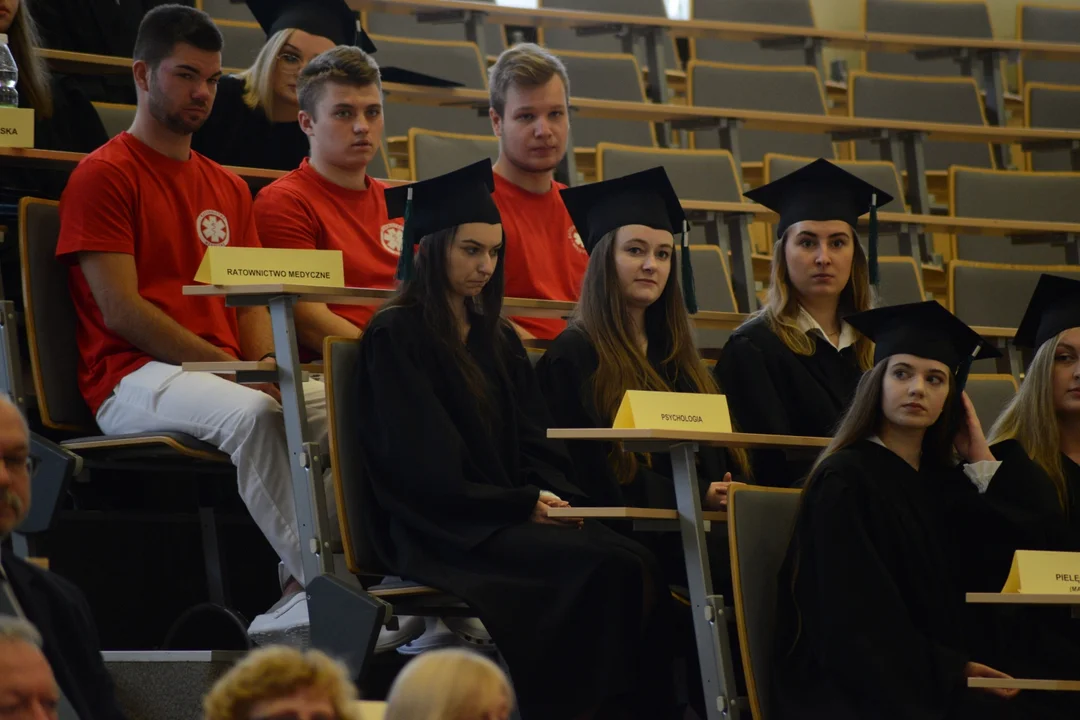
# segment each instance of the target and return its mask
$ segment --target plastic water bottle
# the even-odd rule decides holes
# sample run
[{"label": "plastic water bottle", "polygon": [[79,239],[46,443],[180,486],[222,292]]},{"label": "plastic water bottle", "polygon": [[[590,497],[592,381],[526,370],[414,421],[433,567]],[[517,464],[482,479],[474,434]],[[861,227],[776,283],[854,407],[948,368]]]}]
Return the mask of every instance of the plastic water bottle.
[{"label": "plastic water bottle", "polygon": [[17,89],[18,75],[18,69],[12,54],[8,46],[8,36],[0,33],[0,107],[19,107],[19,98]]}]

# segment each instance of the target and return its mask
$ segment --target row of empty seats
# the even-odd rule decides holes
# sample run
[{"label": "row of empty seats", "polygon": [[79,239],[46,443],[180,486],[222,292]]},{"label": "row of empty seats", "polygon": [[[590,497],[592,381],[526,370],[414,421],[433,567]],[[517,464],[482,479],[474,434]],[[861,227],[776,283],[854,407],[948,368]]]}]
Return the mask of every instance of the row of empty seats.
[{"label": "row of empty seats", "polygon": [[[994,34],[987,2],[928,2],[924,0],[860,0],[857,7],[863,31],[946,37],[992,39]],[[812,0],[693,0],[689,19],[817,28]],[[806,65],[806,50],[798,44],[764,47],[756,42],[693,38],[688,42],[688,59],[758,65]],[[1080,9],[1051,4],[1020,3],[1017,11],[1016,36],[1022,40],[1073,43],[1080,35]],[[971,70],[953,58],[920,59],[904,53],[866,52],[862,67],[873,72],[935,76],[958,76]],[[371,33],[434,40],[460,40],[463,36],[460,24],[420,22],[410,15],[364,13],[364,27]],[[540,7],[659,17],[668,15],[664,0],[537,0]],[[552,49],[621,53],[629,48],[622,38],[612,35],[584,36],[569,28],[538,28],[537,40]],[[1021,57],[1019,64],[1021,87],[1028,81],[1080,85],[1080,63]],[[202,0],[197,4],[213,17],[233,23],[251,23],[255,20],[244,3],[230,0]],[[486,24],[482,32],[487,53],[496,53],[525,37],[519,30]],[[664,43],[666,68],[682,67],[675,44],[670,38]],[[630,43],[639,60],[644,62],[644,51]]]}]

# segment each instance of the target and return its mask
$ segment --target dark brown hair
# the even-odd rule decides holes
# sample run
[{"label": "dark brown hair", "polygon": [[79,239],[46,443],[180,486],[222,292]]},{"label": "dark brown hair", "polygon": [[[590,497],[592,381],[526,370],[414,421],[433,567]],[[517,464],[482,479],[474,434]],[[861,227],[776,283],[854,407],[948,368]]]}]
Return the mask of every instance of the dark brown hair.
[{"label": "dark brown hair", "polygon": [[211,52],[220,52],[224,44],[222,35],[210,16],[198,9],[176,4],[168,4],[151,9],[143,18],[138,31],[133,54],[135,60],[145,62],[155,71],[162,61],[171,55],[176,45],[182,43],[190,45],[200,50]]}]

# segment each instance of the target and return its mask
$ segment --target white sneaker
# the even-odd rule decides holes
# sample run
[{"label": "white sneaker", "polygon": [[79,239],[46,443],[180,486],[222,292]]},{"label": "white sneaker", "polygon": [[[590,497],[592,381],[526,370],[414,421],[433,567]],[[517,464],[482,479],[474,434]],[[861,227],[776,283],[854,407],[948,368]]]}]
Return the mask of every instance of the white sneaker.
[{"label": "white sneaker", "polygon": [[410,656],[418,655],[430,650],[459,647],[461,642],[457,635],[439,618],[426,617],[426,630],[421,636],[397,649],[398,654]]},{"label": "white sneaker", "polygon": [[392,630],[385,626],[381,628],[376,644],[375,652],[378,654],[395,650],[417,639],[424,633],[426,627],[424,618],[419,616],[398,617],[398,630]]},{"label": "white sneaker", "polygon": [[480,619],[471,617],[447,617],[444,624],[467,645],[479,650],[494,650],[494,641]]},{"label": "white sneaker", "polygon": [[248,636],[255,644],[261,646],[277,644],[286,645],[302,649],[310,648],[310,623],[305,591],[300,591],[283,597],[265,613],[257,616],[248,629]]}]

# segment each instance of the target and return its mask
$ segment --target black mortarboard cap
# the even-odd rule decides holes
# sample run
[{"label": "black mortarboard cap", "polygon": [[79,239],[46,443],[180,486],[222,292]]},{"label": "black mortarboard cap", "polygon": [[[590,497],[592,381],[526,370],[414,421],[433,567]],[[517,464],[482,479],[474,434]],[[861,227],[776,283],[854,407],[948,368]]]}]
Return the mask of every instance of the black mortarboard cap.
[{"label": "black mortarboard cap", "polygon": [[1021,347],[1039,348],[1048,340],[1053,338],[1063,331],[1075,327],[1080,327],[1080,280],[1047,274],[1042,274],[1016,333],[1014,343]]},{"label": "black mortarboard cap", "polygon": [[875,363],[896,354],[908,354],[941,362],[949,367],[956,376],[958,391],[963,389],[971,363],[976,357],[985,358],[999,357],[1001,353],[967,325],[935,301],[922,302],[883,307],[847,316],[845,320],[853,327],[875,342]]},{"label": "black mortarboard cap", "polygon": [[686,218],[679,199],[663,167],[655,167],[629,175],[561,190],[561,196],[587,251],[590,255],[601,238],[608,233],[626,225],[642,225],[682,236],[682,284],[688,310],[692,313],[697,311],[688,241],[685,236]]},{"label": "black mortarboard cap", "polygon": [[248,0],[247,4],[268,37],[284,29],[296,29],[329,39],[337,45],[359,46],[364,52],[371,54],[375,52],[375,46],[362,29],[358,31],[356,13],[348,7],[344,0]]},{"label": "black mortarboard cap", "polygon": [[878,280],[877,209],[891,201],[894,197],[825,159],[819,159],[768,184],[745,193],[746,197],[778,213],[781,219],[776,226],[778,239],[793,224],[804,221],[818,221],[841,220],[855,228],[859,217],[868,211],[871,215],[867,241],[871,283],[876,285]]},{"label": "black mortarboard cap", "polygon": [[401,255],[398,268],[398,278],[404,281],[411,280],[413,254],[416,245],[423,237],[442,230],[473,222],[495,224],[501,223],[501,216],[490,194],[494,191],[494,179],[489,158],[434,178],[388,189],[385,194],[389,219],[404,217],[404,223]]}]

